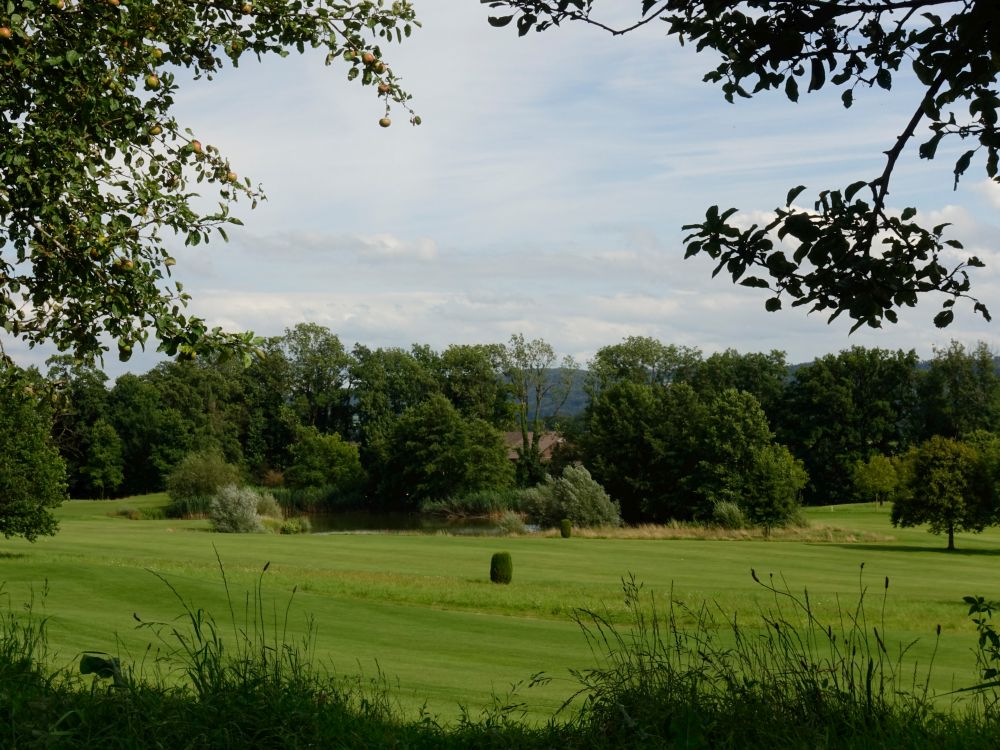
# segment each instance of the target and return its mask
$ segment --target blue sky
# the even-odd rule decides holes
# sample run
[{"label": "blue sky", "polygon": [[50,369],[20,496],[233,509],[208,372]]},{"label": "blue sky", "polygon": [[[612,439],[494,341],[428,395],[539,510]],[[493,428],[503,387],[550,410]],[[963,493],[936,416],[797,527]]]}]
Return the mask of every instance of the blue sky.
[{"label": "blue sky", "polygon": [[[835,88],[791,103],[775,93],[728,105],[717,88],[700,81],[716,60],[681,47],[656,23],[622,39],[574,25],[519,39],[512,28],[497,30],[486,24],[487,10],[474,1],[416,0],[423,27],[402,45],[387,49],[387,59],[411,93],[424,125],[411,128],[399,111],[391,128],[378,128],[381,108],[372,91],[347,83],[344,68],[325,67],[316,55],[245,64],[210,83],[195,82],[178,97],[178,117],[199,139],[222,149],[238,172],[262,184],[270,198],[255,211],[239,210],[247,226],[206,248],[178,248],[176,274],[195,297],[190,309],[215,324],[272,336],[303,320],[328,326],[349,346],[358,341],[372,347],[506,341],[513,332],[546,339],[559,351],[585,363],[598,348],[635,334],[711,351],[732,347],[744,351],[783,349],[794,363],[856,345],[914,349],[923,357],[952,339],[1000,346],[995,326],[983,322],[963,304],[952,327],[940,333],[931,323],[940,299],[903,312],[899,326],[848,335],[849,325],[791,309],[773,314],[763,311],[765,293],[710,279],[710,261],[683,259],[681,225],[698,220],[710,204],[738,207],[749,221],[782,204],[790,186],[806,184],[800,204],[808,207],[815,192],[879,174],[884,152],[905,123],[916,100],[910,84],[900,80],[894,92],[858,91],[854,109],[844,111]],[[953,221],[954,235],[989,264],[974,276],[974,291],[1000,315],[1000,259],[994,249],[1000,188],[987,182],[978,163],[954,193],[947,151],[931,164],[917,162],[914,147],[903,155],[890,198],[895,207],[915,206],[932,221]],[[141,372],[157,361],[153,354],[138,354],[127,368]],[[45,356],[14,347],[14,358],[33,363]],[[123,371],[112,356],[105,364],[111,373]]]}]

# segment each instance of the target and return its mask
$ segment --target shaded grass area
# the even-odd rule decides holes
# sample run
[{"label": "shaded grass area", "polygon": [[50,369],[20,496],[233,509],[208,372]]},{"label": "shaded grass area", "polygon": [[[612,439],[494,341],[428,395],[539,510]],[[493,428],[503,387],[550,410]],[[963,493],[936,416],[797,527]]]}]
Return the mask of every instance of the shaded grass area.
[{"label": "shaded grass area", "polygon": [[[888,575],[892,605],[885,618],[891,646],[919,639],[912,653],[919,661],[929,658],[938,624],[944,633],[931,686],[941,692],[968,683],[975,662],[970,649],[975,636],[960,597],[968,593],[1000,598],[992,550],[1000,548],[998,531],[959,538],[960,555],[943,554],[943,540],[918,529],[891,529],[887,508],[841,506],[807,511],[814,522],[863,535],[891,534],[893,542],[830,543],[783,539],[752,539],[738,543],[709,539],[550,538],[527,536],[500,539],[421,535],[341,535],[294,537],[211,534],[205,521],[132,520],[114,513],[121,506],[139,510],[165,503],[165,498],[150,497],[101,502],[72,501],[62,507],[60,534],[32,545],[16,540],[4,543],[1,576],[18,602],[51,580],[48,664],[62,667],[88,648],[122,654],[124,662],[135,664],[145,659],[148,633],[135,629],[134,612],[143,620],[167,620],[176,615],[175,604],[150,570],[165,576],[196,605],[217,613],[226,606],[225,591],[217,576],[216,548],[234,588],[251,589],[263,564],[270,561],[269,588],[278,602],[296,588],[297,607],[288,624],[290,638],[302,639],[314,623],[316,660],[343,675],[384,671],[403,712],[412,718],[425,704],[430,715],[448,722],[461,714],[460,704],[473,714],[493,705],[493,697],[541,670],[555,679],[519,691],[531,719],[541,725],[576,687],[567,670],[591,667],[595,659],[571,618],[576,608],[600,609],[611,624],[626,625],[631,618],[621,593],[621,579],[631,573],[662,597],[669,591],[690,606],[713,601],[729,613],[753,616],[767,600],[750,579],[750,568],[785,576],[792,588],[807,588],[816,611],[828,617],[857,592],[859,565],[877,586]],[[510,586],[498,587],[488,581],[490,556],[500,549],[513,553],[515,578]]]},{"label": "shaded grass area", "polygon": [[774,602],[748,630],[721,610],[704,605],[693,608],[671,596],[661,605],[630,577],[621,587],[630,622],[619,627],[598,610],[579,610],[575,617],[597,665],[574,672],[577,702],[541,723],[526,721],[526,708],[515,697],[495,695],[480,712],[463,710],[455,722],[442,723],[425,712],[411,717],[400,709],[381,674],[370,680],[338,677],[316,665],[312,626],[300,642],[290,638],[290,599],[278,608],[264,595],[262,571],[251,591],[236,597],[220,564],[228,612],[220,619],[186,599],[166,577],[159,580],[180,615],[168,621],[142,621],[158,649],[139,666],[124,665],[110,654],[85,654],[79,668],[93,678],[47,667],[48,621],[29,606],[26,613],[0,612],[0,745],[12,748],[554,748],[975,748],[993,746],[999,726],[995,694],[942,713],[929,698],[929,665],[918,669],[904,648],[892,654],[879,633],[885,609],[868,614],[863,590],[852,608],[840,610],[838,622],[820,621],[810,602],[770,582],[760,584]]}]

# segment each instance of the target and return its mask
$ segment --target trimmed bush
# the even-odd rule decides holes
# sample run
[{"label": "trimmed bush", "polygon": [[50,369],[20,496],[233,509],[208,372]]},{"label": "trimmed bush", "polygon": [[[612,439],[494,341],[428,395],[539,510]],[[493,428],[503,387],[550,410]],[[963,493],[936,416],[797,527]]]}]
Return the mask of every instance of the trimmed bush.
[{"label": "trimmed bush", "polygon": [[212,501],[209,514],[210,520],[215,531],[223,533],[248,533],[259,532],[263,530],[260,514],[256,511],[260,496],[254,489],[232,485],[228,485],[220,489]]},{"label": "trimmed bush", "polygon": [[497,552],[492,555],[490,570],[490,579],[493,583],[504,584],[509,584],[512,579],[513,564],[510,552]]},{"label": "trimmed bush", "polygon": [[565,518],[560,521],[560,534],[562,538],[570,538],[572,534],[572,523],[569,519]]}]

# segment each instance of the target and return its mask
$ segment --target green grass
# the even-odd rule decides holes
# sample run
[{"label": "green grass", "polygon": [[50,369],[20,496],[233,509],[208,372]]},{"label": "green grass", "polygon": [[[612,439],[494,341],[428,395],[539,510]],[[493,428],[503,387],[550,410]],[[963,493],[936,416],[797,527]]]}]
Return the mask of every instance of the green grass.
[{"label": "green grass", "polygon": [[[748,624],[770,598],[750,577],[751,567],[761,576],[782,576],[793,591],[808,588],[813,607],[824,617],[856,603],[862,562],[871,602],[880,601],[885,577],[891,581],[885,623],[892,645],[921,639],[914,653],[926,659],[938,624],[943,634],[934,672],[934,688],[945,690],[974,681],[974,630],[960,597],[969,593],[1000,599],[1000,582],[995,573],[1000,553],[1000,532],[993,529],[982,535],[960,535],[958,553],[945,553],[944,540],[919,529],[893,530],[888,522],[888,507],[844,506],[809,510],[813,522],[892,535],[893,541],[859,544],[762,541],[647,540],[521,537],[503,538],[394,534],[300,536],[212,534],[206,521],[134,520],[114,515],[118,509],[165,505],[163,495],[112,501],[72,501],[59,509],[60,533],[32,544],[13,539],[0,543],[0,576],[15,607],[48,582],[49,646],[57,665],[73,662],[83,650],[123,651],[126,660],[141,662],[151,637],[133,619],[169,621],[179,614],[177,602],[151,570],[167,578],[186,599],[221,618],[229,612],[216,559],[217,552],[234,591],[251,590],[264,564],[270,562],[264,585],[275,612],[281,612],[293,590],[292,641],[306,633],[310,615],[318,627],[316,656],[342,674],[385,672],[405,708],[414,712],[425,700],[431,713],[453,719],[462,703],[475,712],[515,684],[542,670],[557,679],[521,693],[533,717],[547,716],[575,687],[566,670],[590,665],[593,657],[570,616],[578,606],[605,611],[612,622],[626,622],[620,580],[630,573],[648,589],[693,604],[710,600]],[[510,586],[489,583],[489,558],[500,549],[512,552],[515,576]]]}]

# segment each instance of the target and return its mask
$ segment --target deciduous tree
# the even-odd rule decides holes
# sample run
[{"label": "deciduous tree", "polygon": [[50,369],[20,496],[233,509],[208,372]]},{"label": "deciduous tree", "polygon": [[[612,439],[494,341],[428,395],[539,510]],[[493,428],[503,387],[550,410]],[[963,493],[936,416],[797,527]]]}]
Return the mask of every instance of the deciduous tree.
[{"label": "deciduous tree", "polygon": [[904,466],[905,490],[894,502],[891,514],[893,525],[910,526],[929,524],[929,532],[936,534],[947,533],[947,550],[955,550],[954,533],[960,531],[979,532],[997,521],[998,513],[995,488],[990,480],[995,472],[986,466],[980,453],[971,445],[940,436],[934,436],[908,453]]},{"label": "deciduous tree", "polygon": [[935,291],[946,297],[934,321],[939,327],[950,324],[956,300],[969,297],[975,310],[989,319],[987,307],[971,296],[968,269],[984,265],[977,257],[964,255],[959,241],[946,238],[946,224],[918,224],[916,207],[893,207],[889,201],[891,181],[904,150],[930,160],[940,151],[960,154],[944,177],[956,186],[976,159],[981,159],[987,176],[996,181],[1000,170],[1000,93],[996,84],[1000,62],[1000,5],[992,0],[867,0],[863,2],[832,2],[817,0],[637,0],[635,23],[616,28],[602,22],[594,8],[616,5],[588,0],[480,0],[494,10],[489,23],[502,27],[515,20],[520,35],[576,20],[619,35],[658,21],[681,43],[715,52],[722,60],[703,77],[719,85],[727,101],[776,90],[795,102],[802,93],[837,88],[844,107],[851,107],[856,95],[873,88],[888,90],[906,76],[917,91],[895,139],[885,144],[882,171],[818,192],[811,210],[795,205],[806,187],[794,186],[769,220],[747,227],[736,220],[737,209],[708,208],[703,222],[686,225],[686,256],[706,254],[738,284],[771,290],[765,308],[774,311],[786,302],[836,317],[846,312],[856,327],[897,321],[897,310]]},{"label": "deciduous tree", "polygon": [[[134,346],[144,344],[151,329],[165,354],[194,354],[222,341],[247,344],[247,337],[224,336],[182,310],[189,297],[179,284],[171,284],[170,235],[195,246],[237,221],[230,209],[239,199],[255,204],[262,194],[248,178],[241,178],[221,151],[187,131],[172,112],[180,82],[189,77],[209,79],[222,68],[245,59],[314,48],[326,51],[326,62],[346,66],[347,78],[372,86],[388,111],[393,104],[406,108],[407,95],[384,57],[381,44],[408,36],[416,22],[409,0],[390,3],[327,0],[186,2],[182,0],[21,0],[0,6],[0,234],[0,325],[11,335],[31,343],[49,341],[80,354],[105,351],[105,334],[116,341],[120,358],[128,360]],[[219,199],[216,209],[207,209],[195,192],[198,186],[211,187]]]},{"label": "deciduous tree", "polygon": [[40,379],[26,377],[24,372],[11,366],[0,365],[0,531],[5,537],[22,536],[33,542],[39,535],[53,535],[58,525],[51,511],[67,498],[64,465],[50,438],[51,418],[45,400],[39,392]]}]

